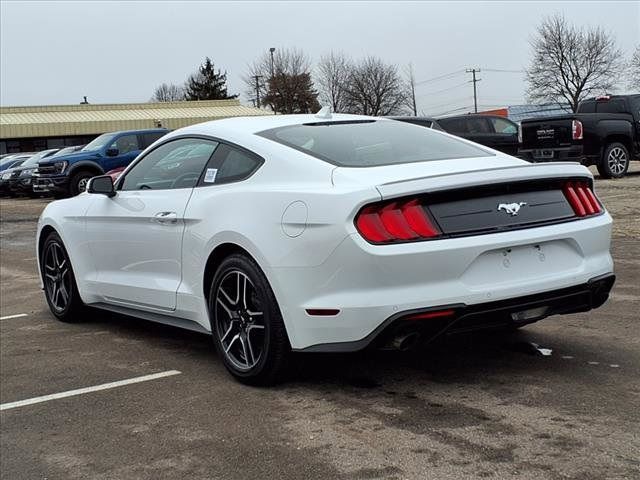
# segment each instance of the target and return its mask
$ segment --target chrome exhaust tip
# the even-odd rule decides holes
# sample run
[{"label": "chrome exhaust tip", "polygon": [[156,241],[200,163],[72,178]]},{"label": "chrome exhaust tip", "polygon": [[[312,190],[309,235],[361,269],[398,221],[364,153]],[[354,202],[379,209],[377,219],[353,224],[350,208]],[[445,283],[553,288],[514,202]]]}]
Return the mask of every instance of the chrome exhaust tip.
[{"label": "chrome exhaust tip", "polygon": [[410,332],[401,334],[393,338],[390,344],[391,348],[401,351],[406,351],[411,349],[416,346],[420,338],[420,333],[413,331],[415,332]]}]

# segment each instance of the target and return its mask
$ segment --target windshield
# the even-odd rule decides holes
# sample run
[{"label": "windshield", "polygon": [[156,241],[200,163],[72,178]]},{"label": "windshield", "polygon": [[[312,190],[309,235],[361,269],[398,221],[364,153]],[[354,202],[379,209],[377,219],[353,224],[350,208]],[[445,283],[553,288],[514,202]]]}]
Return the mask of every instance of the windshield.
[{"label": "windshield", "polygon": [[60,150],[51,156],[51,158],[60,156],[80,150],[82,148],[79,146],[73,146],[71,147],[67,147]]},{"label": "windshield", "polygon": [[85,146],[81,151],[94,151],[102,149],[106,145],[110,144],[113,140],[115,136],[114,134],[104,134],[99,136]]},{"label": "windshield", "polygon": [[363,121],[345,121],[312,123],[282,127],[260,132],[259,135],[311,155],[338,166],[351,167],[369,167],[427,161],[494,156],[482,148],[417,125],[389,120],[365,120]]},{"label": "windshield", "polygon": [[[38,163],[39,158],[40,159],[38,155],[34,155],[30,157],[29,157],[22,162],[19,166],[22,167],[26,167],[39,164]],[[18,166],[19,165],[14,165],[14,168]],[[18,157],[13,160],[16,160],[20,157]]]}]

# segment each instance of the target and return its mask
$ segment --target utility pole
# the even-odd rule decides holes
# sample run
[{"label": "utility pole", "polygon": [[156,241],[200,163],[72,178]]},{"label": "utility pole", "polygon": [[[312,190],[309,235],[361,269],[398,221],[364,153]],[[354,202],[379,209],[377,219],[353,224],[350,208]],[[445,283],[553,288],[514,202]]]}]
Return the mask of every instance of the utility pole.
[{"label": "utility pole", "polygon": [[271,47],[269,50],[270,54],[270,68],[271,78],[273,81],[274,73],[274,53],[276,49],[275,47]]},{"label": "utility pole", "polygon": [[409,82],[410,84],[412,100],[412,105],[413,115],[417,117],[417,110],[415,92],[415,80],[413,72],[412,64],[410,63],[408,67]]},{"label": "utility pole", "polygon": [[260,79],[264,77],[258,75],[254,75],[255,82],[256,100],[256,107],[260,109]]},{"label": "utility pole", "polygon": [[467,69],[466,72],[468,73],[472,73],[472,77],[474,96],[474,112],[478,114],[477,101],[477,89],[476,84],[482,79],[477,79],[476,77],[476,73],[478,73],[482,71],[478,68],[473,68],[471,69]]}]

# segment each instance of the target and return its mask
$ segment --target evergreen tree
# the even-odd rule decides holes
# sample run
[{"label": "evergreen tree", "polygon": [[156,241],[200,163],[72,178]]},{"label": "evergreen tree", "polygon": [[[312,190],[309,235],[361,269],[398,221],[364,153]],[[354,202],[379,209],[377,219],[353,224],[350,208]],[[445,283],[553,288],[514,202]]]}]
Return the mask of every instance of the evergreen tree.
[{"label": "evergreen tree", "polygon": [[185,85],[185,100],[206,100],[229,99],[237,98],[238,95],[228,95],[226,83],[227,79],[226,70],[223,74],[219,68],[216,73],[213,63],[209,57],[206,57],[205,62],[199,66],[198,71],[190,76]]}]

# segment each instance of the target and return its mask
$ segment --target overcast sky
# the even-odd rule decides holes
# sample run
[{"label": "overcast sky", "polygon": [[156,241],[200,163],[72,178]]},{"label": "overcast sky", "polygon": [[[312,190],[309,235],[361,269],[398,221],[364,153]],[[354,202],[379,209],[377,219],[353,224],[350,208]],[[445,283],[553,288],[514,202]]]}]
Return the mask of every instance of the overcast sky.
[{"label": "overcast sky", "polygon": [[528,64],[530,53],[528,42],[543,16],[559,12],[578,25],[600,25],[616,36],[618,45],[628,59],[640,39],[640,2],[459,2],[232,2],[172,2],[168,1],[110,2],[79,1],[63,2],[7,1],[0,2],[0,105],[77,104],[85,94],[91,103],[143,102],[150,98],[155,87],[162,82],[182,83],[206,56],[210,56],[217,67],[228,70],[229,93],[242,93],[245,89],[242,79],[250,62],[270,47],[299,47],[315,60],[329,50],[342,50],[352,57],[375,55],[402,67],[412,62],[417,82],[457,72],[443,79],[421,83],[417,88],[418,110],[428,114],[438,114],[473,105],[470,75],[461,71],[469,67],[483,68],[478,85],[480,107],[523,103],[525,85],[521,73],[491,72],[486,70],[521,70]]}]

